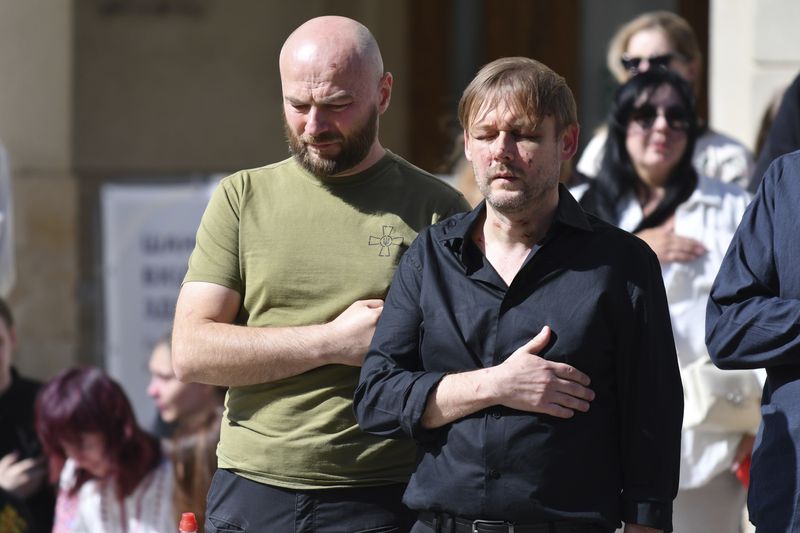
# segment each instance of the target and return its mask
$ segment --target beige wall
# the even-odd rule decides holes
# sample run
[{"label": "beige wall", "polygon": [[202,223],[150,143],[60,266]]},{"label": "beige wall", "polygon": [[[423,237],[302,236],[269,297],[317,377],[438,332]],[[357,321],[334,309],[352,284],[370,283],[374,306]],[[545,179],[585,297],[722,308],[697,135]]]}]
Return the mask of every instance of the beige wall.
[{"label": "beige wall", "polygon": [[19,347],[15,357],[17,365],[24,373],[45,378],[74,360],[77,335],[75,294],[77,273],[76,246],[76,185],[71,172],[72,1],[64,0],[0,0],[0,70],[3,74],[0,95],[0,138],[5,143],[12,161],[12,183],[14,191],[16,235],[17,283],[10,299],[18,324]]},{"label": "beige wall", "polygon": [[800,70],[800,39],[798,35],[797,22],[800,18],[800,3],[796,0],[711,0],[710,27],[709,95],[710,119],[712,126],[739,139],[752,148],[762,115],[774,93],[792,80]]},{"label": "beige wall", "polygon": [[292,29],[312,16],[331,12],[351,16],[370,26],[382,45],[387,67],[398,77],[395,97],[382,129],[386,144],[401,152],[404,148],[404,113],[403,61],[405,49],[404,10],[403,2],[345,1],[311,1],[295,2],[252,0],[223,1],[196,1],[197,12],[164,14],[133,12],[106,15],[97,9],[97,2],[78,2],[76,16],[76,166],[79,173],[100,173],[105,175],[234,170],[287,157],[280,112],[281,99],[277,63],[279,48]]}]

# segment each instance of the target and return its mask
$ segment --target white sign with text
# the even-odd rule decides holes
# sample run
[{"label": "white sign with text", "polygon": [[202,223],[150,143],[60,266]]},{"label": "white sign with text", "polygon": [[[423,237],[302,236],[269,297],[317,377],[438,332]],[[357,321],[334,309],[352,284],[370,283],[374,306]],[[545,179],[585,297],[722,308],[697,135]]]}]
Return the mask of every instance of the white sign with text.
[{"label": "white sign with text", "polygon": [[103,280],[105,328],[105,369],[122,385],[131,401],[140,424],[149,429],[155,420],[156,413],[153,401],[147,396],[146,389],[149,382],[148,359],[155,342],[171,329],[176,300],[193,246],[200,219],[218,179],[212,178],[206,181],[164,185],[142,184],[107,184],[101,190]]}]

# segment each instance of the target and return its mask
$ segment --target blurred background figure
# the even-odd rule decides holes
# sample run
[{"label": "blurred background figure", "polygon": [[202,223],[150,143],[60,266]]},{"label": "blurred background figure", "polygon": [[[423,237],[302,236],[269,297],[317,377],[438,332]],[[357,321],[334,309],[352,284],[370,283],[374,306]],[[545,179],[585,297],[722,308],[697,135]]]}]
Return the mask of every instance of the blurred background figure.
[{"label": "blurred background figure", "polygon": [[[688,82],[696,95],[702,72],[702,56],[694,31],[684,19],[674,13],[663,11],[656,11],[642,14],[621,27],[610,41],[607,57],[607,66],[618,82],[623,83],[638,73],[654,69],[666,69],[674,71]],[[708,127],[700,121],[698,138],[693,150],[692,162],[700,174],[726,182],[732,182],[746,188],[752,169],[752,158],[750,152],[739,142]],[[577,167],[578,171],[588,176],[595,176],[601,167],[606,130],[600,130],[583,151]]]},{"label": "blurred background figure", "polygon": [[155,402],[162,425],[157,423],[155,433],[162,437],[170,437],[178,429],[186,433],[203,426],[209,418],[221,417],[225,388],[199,383],[183,383],[177,379],[172,368],[171,345],[171,332],[159,340],[152,351],[149,362],[149,369],[151,378],[146,392]]},{"label": "blurred background figure", "polygon": [[55,492],[47,482],[47,469],[35,429],[34,410],[36,395],[40,388],[40,383],[21,376],[11,364],[16,342],[13,314],[4,299],[0,298],[0,488],[25,505],[35,519],[31,531],[49,532],[52,527]]},{"label": "blurred background figure", "polygon": [[137,425],[131,406],[121,387],[98,368],[65,369],[44,386],[36,402],[36,425],[53,474],[61,473],[53,533],[76,532],[102,533],[132,531],[147,533],[160,533],[175,530],[179,515],[172,508],[173,474],[169,460],[164,456],[159,441]]},{"label": "blurred background figure", "polygon": [[14,240],[11,177],[9,160],[5,147],[0,142],[0,298],[7,298],[14,284],[15,279]]},{"label": "blurred background figure", "polygon": [[178,512],[194,512],[201,532],[205,522],[206,500],[212,479],[217,467],[216,450],[220,434],[221,413],[206,412],[206,417],[190,429],[179,426],[167,446],[169,456],[173,465],[175,480],[175,489],[173,495],[173,505]]},{"label": "blurred background figure", "polygon": [[[749,201],[749,195],[739,187],[698,175],[692,163],[692,150],[701,131],[695,112],[692,90],[682,77],[665,69],[651,69],[632,78],[617,90],[609,116],[609,129],[602,166],[595,180],[572,191],[585,209],[611,223],[636,234],[652,247],[661,264],[679,361],[685,382],[687,369],[697,364],[711,366],[705,344],[705,308],[711,286],[732,237]],[[734,473],[752,450],[754,436],[741,428],[723,427],[710,420],[687,428],[685,415],[682,437],[680,488],[674,504],[674,530],[681,533],[728,533],[740,531],[746,491]],[[685,397],[686,412],[694,408],[693,398]],[[758,401],[752,401],[752,408],[758,421]],[[747,376],[758,383],[758,377],[754,374]]]},{"label": "blurred background figure", "polygon": [[778,110],[775,114],[763,145],[760,151],[756,165],[748,188],[751,192],[755,192],[760,184],[767,169],[773,160],[782,155],[800,149],[800,75],[798,75],[783,94]]},{"label": "blurred background figure", "polygon": [[157,405],[162,428],[169,430],[161,434],[167,438],[167,451],[172,463],[175,478],[174,507],[178,512],[193,511],[201,528],[205,521],[206,498],[217,464],[216,457],[225,388],[196,383],[183,383],[176,378],[172,369],[171,332],[158,341],[151,355],[149,365],[151,379],[147,392]]}]

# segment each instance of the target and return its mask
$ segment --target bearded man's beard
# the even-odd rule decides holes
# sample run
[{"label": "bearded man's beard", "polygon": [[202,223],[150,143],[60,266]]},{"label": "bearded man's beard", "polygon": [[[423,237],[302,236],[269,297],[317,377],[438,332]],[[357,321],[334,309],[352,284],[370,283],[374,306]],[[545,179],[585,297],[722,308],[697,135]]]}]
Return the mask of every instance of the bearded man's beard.
[{"label": "bearded man's beard", "polygon": [[[285,133],[290,152],[298,163],[313,175],[323,178],[344,172],[354,167],[366,158],[377,135],[378,125],[378,111],[376,107],[368,116],[365,122],[348,137],[332,132],[323,133],[317,136],[306,135],[298,136],[290,128],[284,116],[284,123]],[[311,153],[308,148],[308,144],[322,143],[339,142],[340,148],[339,153],[329,158]]]}]

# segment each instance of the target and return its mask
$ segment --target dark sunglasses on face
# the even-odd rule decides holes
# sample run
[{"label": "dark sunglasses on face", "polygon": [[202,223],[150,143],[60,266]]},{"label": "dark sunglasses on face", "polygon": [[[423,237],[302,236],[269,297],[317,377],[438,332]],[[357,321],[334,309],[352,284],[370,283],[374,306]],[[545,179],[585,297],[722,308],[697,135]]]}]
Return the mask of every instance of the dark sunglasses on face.
[{"label": "dark sunglasses on face", "polygon": [[634,122],[644,130],[648,130],[652,128],[659,114],[664,117],[670,129],[677,132],[685,132],[689,130],[690,126],[690,120],[687,112],[682,106],[672,106],[666,109],[658,108],[650,104],[646,104],[633,110],[629,121]]},{"label": "dark sunglasses on face", "polygon": [[626,70],[632,73],[638,73],[640,64],[643,60],[647,60],[651,68],[668,69],[670,63],[675,56],[671,53],[653,56],[647,58],[630,56],[626,54],[621,57],[621,63]]}]

